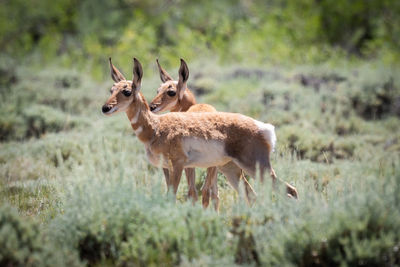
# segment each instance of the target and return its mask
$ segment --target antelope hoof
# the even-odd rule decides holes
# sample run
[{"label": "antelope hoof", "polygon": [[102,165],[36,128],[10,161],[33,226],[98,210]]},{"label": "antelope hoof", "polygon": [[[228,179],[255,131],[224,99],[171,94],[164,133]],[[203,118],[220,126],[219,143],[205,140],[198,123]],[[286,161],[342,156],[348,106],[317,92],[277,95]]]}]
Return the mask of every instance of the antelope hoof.
[{"label": "antelope hoof", "polygon": [[206,209],[209,205],[210,194],[209,190],[203,190],[202,195],[202,204],[204,209]]},{"label": "antelope hoof", "polygon": [[194,205],[196,201],[197,203],[197,192],[194,190],[189,190],[187,197],[187,199],[190,199],[193,203]]},{"label": "antelope hoof", "polygon": [[291,198],[298,199],[298,193],[296,188],[290,185],[287,185],[287,195]]}]

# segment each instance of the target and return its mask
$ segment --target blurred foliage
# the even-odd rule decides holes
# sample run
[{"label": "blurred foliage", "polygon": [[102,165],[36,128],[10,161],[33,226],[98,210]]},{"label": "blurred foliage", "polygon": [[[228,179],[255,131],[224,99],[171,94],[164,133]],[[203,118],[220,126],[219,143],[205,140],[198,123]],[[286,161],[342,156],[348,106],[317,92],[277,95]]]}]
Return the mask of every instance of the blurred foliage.
[{"label": "blurred foliage", "polygon": [[390,114],[400,116],[400,89],[397,81],[398,77],[392,76],[393,74],[389,72],[379,73],[380,80],[369,77],[358,78],[357,82],[353,84],[349,94],[354,108],[359,115],[366,119],[379,119]]},{"label": "blurred foliage", "polygon": [[39,236],[39,230],[36,224],[26,221],[20,218],[16,210],[6,206],[0,208],[0,242],[2,248],[0,258],[0,264],[3,266],[17,266],[28,265],[32,266],[37,265],[42,259],[43,248]]},{"label": "blurred foliage", "polygon": [[103,63],[109,55],[120,59],[135,56],[145,61],[152,61],[161,55],[168,67],[178,56],[191,60],[211,53],[220,55],[222,60],[239,60],[262,62],[270,59],[275,62],[289,61],[307,62],[324,61],[343,52],[360,56],[379,56],[388,62],[394,62],[400,51],[400,2],[395,0],[348,1],[308,0],[293,1],[285,0],[270,0],[266,1],[250,0],[193,1],[189,0],[149,1],[127,0],[114,1],[100,0],[87,0],[83,1],[69,0],[54,1],[44,0],[32,1],[8,0],[0,2],[0,48],[3,53],[20,59],[33,52],[39,56],[40,61],[57,58],[67,65],[89,65],[96,71],[99,62]]},{"label": "blurred foliage", "polygon": [[[255,244],[254,248],[258,253],[262,265],[271,266],[277,265],[294,266],[397,266],[400,262],[400,256],[399,247],[400,243],[398,226],[400,213],[397,208],[399,201],[399,182],[400,176],[398,175],[379,180],[368,177],[360,184],[353,189],[353,194],[349,188],[344,188],[343,193],[326,202],[318,196],[311,194],[307,196],[325,207],[318,210],[303,203],[296,207],[296,213],[307,218],[306,220],[289,218],[285,216],[284,208],[293,209],[280,203],[283,212],[279,215],[267,212],[254,212],[255,216],[242,222],[243,227],[253,229],[250,235],[254,236]],[[332,190],[330,183],[325,190]],[[283,223],[277,226],[277,220]],[[385,181],[381,185],[380,181]]]},{"label": "blurred foliage", "polygon": [[64,214],[51,223],[51,234],[55,236],[61,245],[77,249],[81,259],[93,264],[103,260],[108,260],[114,264],[124,266],[125,264],[139,266],[157,265],[172,266],[179,264],[183,257],[191,260],[202,255],[207,255],[216,258],[221,257],[228,253],[230,249],[229,243],[225,231],[225,226],[215,213],[203,213],[201,207],[193,208],[189,203],[177,210],[172,200],[159,195],[161,188],[153,187],[153,193],[150,197],[140,193],[131,180],[125,180],[123,176],[104,179],[99,183],[102,178],[94,180],[90,179],[81,181],[70,190],[64,210]]},{"label": "blurred foliage", "polygon": [[[83,262],[88,265],[163,265],[168,266],[201,264],[250,265],[320,266],[341,265],[396,266],[399,262],[399,244],[400,214],[398,208],[400,197],[398,155],[381,163],[381,169],[376,168],[376,159],[356,162],[342,161],[333,166],[322,167],[305,161],[294,160],[286,156],[277,158],[277,169],[288,178],[293,176],[302,198],[296,202],[287,198],[278,190],[273,194],[269,183],[253,185],[258,193],[257,202],[250,207],[241,199],[224,204],[230,207],[218,214],[210,210],[203,211],[199,204],[193,208],[190,203],[177,203],[164,193],[162,176],[151,174],[141,162],[144,155],[133,151],[122,150],[118,153],[111,153],[120,146],[135,146],[127,137],[115,148],[116,140],[120,140],[122,136],[112,137],[117,133],[108,133],[106,141],[91,137],[78,143],[86,148],[72,159],[73,168],[66,173],[62,164],[58,169],[66,180],[53,184],[61,190],[50,194],[58,194],[62,206],[48,205],[44,227],[39,228],[35,223],[36,238],[47,236],[45,245],[54,248],[52,253],[64,253],[58,259],[62,263],[68,255],[68,261]],[[55,141],[50,138],[46,142],[36,143],[35,148],[27,152],[29,158],[42,158],[52,149]],[[31,225],[13,211],[13,220],[6,219],[7,224],[16,221]],[[39,260],[46,261],[53,258],[35,254]],[[4,255],[12,255],[10,251],[3,251]],[[49,213],[52,208],[59,211]],[[9,231],[4,235],[9,238]],[[125,164],[131,161],[136,164]]]},{"label": "blurred foliage", "polygon": [[76,115],[81,111],[87,109],[91,101],[88,94],[83,90],[87,90],[85,82],[79,79],[83,78],[74,72],[68,71],[62,71],[58,72],[54,70],[45,72],[47,71],[38,72],[33,75],[29,75],[23,70],[13,72],[14,81],[7,83],[0,87],[0,101],[3,111],[9,115],[0,117],[0,140],[3,141],[13,139],[19,140],[31,137],[39,137],[50,132],[57,132],[87,125],[87,121],[81,116]]},{"label": "blurred foliage", "polygon": [[0,256],[0,262],[1,266],[81,266],[80,262],[77,258],[73,251],[66,252],[61,249],[57,250],[49,240],[46,240],[38,224],[32,220],[21,217],[15,209],[6,205],[0,207],[0,243],[1,247]]}]

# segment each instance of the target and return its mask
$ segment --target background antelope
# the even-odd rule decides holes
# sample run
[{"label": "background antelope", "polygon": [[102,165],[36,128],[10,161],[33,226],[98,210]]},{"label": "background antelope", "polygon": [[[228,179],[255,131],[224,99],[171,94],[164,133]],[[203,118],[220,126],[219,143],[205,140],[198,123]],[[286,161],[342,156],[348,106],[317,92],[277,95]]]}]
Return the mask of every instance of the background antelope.
[{"label": "background antelope", "polygon": [[[150,110],[155,113],[166,111],[185,112],[216,112],[216,110],[213,106],[206,104],[196,104],[196,99],[192,92],[187,88],[183,88],[183,93],[177,94],[177,86],[179,82],[174,80],[165,69],[162,68],[158,60],[156,60],[162,84],[157,90],[157,94],[150,104]],[[217,167],[209,167],[207,170],[207,174],[205,182],[202,189],[202,203],[205,208],[209,205],[210,194],[213,200],[215,209],[219,210],[219,200],[217,180]],[[194,168],[185,168],[185,171],[188,183],[189,190],[188,195],[196,201],[197,199],[197,193],[195,185],[195,172]],[[179,78],[184,84],[189,79],[189,70],[185,61],[181,58],[181,65],[179,71]],[[243,175],[239,176],[242,178],[245,184],[246,195],[249,201],[250,200],[255,197],[255,193],[251,186]],[[231,185],[238,191],[239,180],[232,181],[228,179]],[[164,168],[164,174],[168,180],[168,171]]]},{"label": "background antelope", "polygon": [[[133,80],[128,82],[124,77],[113,65],[110,58],[111,75],[115,82],[111,89],[111,95],[101,109],[105,115],[109,115],[119,112],[126,112],[132,127],[139,139],[145,146],[148,159],[154,166],[161,166],[169,171],[168,188],[172,188],[175,196],[179,185],[183,169],[190,167],[207,167],[218,166],[228,179],[237,180],[241,178],[234,175],[240,174],[242,169],[248,174],[255,177],[257,166],[260,171],[260,177],[262,181],[266,170],[270,172],[273,181],[277,181],[275,173],[270,164],[270,153],[274,149],[276,138],[273,125],[260,122],[241,114],[218,112],[173,112],[161,115],[152,113],[144,97],[140,92],[143,73],[142,67],[138,60],[134,57]],[[180,78],[177,85],[177,95],[183,94],[186,87],[186,80]],[[288,195],[297,197],[297,189],[285,182]]]}]

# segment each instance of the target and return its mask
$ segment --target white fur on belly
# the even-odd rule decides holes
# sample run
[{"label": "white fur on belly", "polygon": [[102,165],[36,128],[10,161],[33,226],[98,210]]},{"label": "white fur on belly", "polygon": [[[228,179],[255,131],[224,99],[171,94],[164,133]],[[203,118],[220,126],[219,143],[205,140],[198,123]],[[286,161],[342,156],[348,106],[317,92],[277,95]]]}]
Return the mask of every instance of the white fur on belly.
[{"label": "white fur on belly", "polygon": [[265,139],[270,145],[272,149],[273,152],[275,149],[276,142],[277,140],[275,132],[275,128],[272,124],[266,123],[256,120],[254,120],[255,123],[260,130],[262,132]]},{"label": "white fur on belly", "polygon": [[184,167],[201,167],[206,168],[214,166],[220,166],[225,164],[232,159],[226,155],[223,142],[212,140],[207,140],[199,138],[192,137],[188,137],[183,139],[182,146],[184,151],[187,157],[187,161]]}]

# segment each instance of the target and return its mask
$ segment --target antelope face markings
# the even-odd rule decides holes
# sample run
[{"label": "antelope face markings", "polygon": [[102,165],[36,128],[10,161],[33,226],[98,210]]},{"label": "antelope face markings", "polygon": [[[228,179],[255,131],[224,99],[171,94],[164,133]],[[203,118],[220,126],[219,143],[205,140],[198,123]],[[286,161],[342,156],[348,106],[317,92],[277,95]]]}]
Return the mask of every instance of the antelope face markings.
[{"label": "antelope face markings", "polygon": [[132,81],[128,81],[124,76],[112,63],[111,58],[109,58],[109,62],[111,74],[111,77],[115,82],[110,90],[111,95],[103,106],[102,111],[104,114],[109,115],[122,111],[127,111],[128,107],[133,103],[134,105],[138,98],[141,85],[141,81],[143,74],[142,66],[138,60],[134,57],[134,64],[133,73],[134,75]]},{"label": "antelope face markings", "polygon": [[154,113],[158,113],[164,111],[169,110],[176,106],[178,102],[177,87],[178,82],[176,81],[166,81],[165,83],[161,84],[162,85],[158,88],[156,97],[154,98],[150,104],[150,110]]},{"label": "antelope face markings", "polygon": [[102,108],[102,112],[106,115],[110,115],[118,112],[125,111],[132,102],[135,96],[134,95],[132,91],[132,81],[130,81],[122,80],[114,84],[110,90],[111,95],[103,106]]},{"label": "antelope face markings", "polygon": [[184,152],[187,158],[186,162],[185,167],[207,167],[224,165],[232,159],[225,153],[225,147],[223,141],[211,140],[207,140],[199,138],[193,137],[187,137],[183,139],[182,146]]}]

